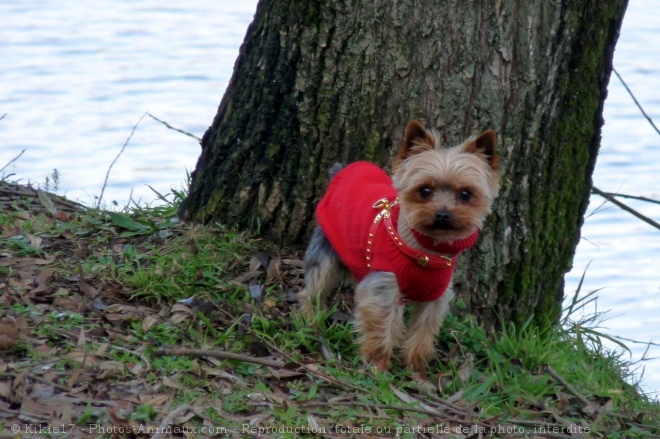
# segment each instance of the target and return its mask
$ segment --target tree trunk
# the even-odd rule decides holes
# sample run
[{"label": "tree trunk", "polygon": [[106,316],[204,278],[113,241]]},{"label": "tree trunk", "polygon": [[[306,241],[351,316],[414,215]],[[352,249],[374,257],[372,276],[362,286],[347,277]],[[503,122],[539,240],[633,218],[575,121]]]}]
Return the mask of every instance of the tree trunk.
[{"label": "tree trunk", "polygon": [[417,118],[428,128],[438,128],[443,143],[453,145],[490,127],[498,132],[503,174],[500,196],[476,247],[462,257],[456,277],[456,293],[487,328],[502,320],[520,322],[533,315],[539,325],[555,321],[560,315],[564,274],[570,268],[592,185],[591,177],[599,147],[603,104],[612,66],[610,61],[628,0],[520,1],[474,1],[262,0],[244,41],[230,83],[213,122],[202,140],[202,153],[193,176],[189,195],[180,209],[183,220],[226,222],[255,229],[284,244],[302,244],[314,226],[314,209],[327,184],[327,171],[332,163],[367,159],[388,167],[401,141],[407,120]]}]

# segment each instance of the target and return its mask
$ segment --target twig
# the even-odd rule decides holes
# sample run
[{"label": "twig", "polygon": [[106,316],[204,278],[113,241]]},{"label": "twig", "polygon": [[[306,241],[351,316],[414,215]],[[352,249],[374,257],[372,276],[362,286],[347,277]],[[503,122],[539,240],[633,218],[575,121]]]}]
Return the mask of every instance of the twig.
[{"label": "twig", "polygon": [[592,404],[581,394],[569,383],[554,370],[550,365],[546,365],[544,369],[554,379],[560,384],[571,394],[577,399],[582,407],[588,407]]},{"label": "twig", "polygon": [[[30,373],[26,376],[31,379],[47,385],[52,386],[57,389],[63,392],[71,393],[74,389],[68,387],[51,381],[45,378]],[[4,373],[0,373],[0,378],[10,378],[14,379],[20,372],[16,373],[6,372]]]},{"label": "twig", "polygon": [[[186,411],[189,411],[202,420],[209,422],[209,418],[205,416],[199,412],[193,407],[188,404],[183,404],[168,415],[162,420],[156,432],[152,435],[151,439],[159,439],[166,434],[168,434],[167,427],[171,425],[177,416]],[[229,433],[233,436],[232,431],[233,429],[227,428],[227,433]],[[255,437],[252,435],[248,434],[247,437]],[[245,438],[245,435],[240,436]]]},{"label": "twig", "polygon": [[119,152],[115,158],[110,165],[106,174],[105,178],[97,204],[96,208],[100,208],[104,193],[111,170],[116,162],[122,154],[133,135],[138,126],[146,115],[149,113],[145,112],[133,127],[130,134],[127,138]]},{"label": "twig", "polygon": [[146,370],[147,372],[152,370],[151,362],[149,360],[146,355],[142,352],[134,350],[130,350],[130,349],[119,346],[111,346],[111,348],[124,352],[125,352],[131,355],[136,356],[142,359],[146,365]]},{"label": "twig", "polygon": [[262,358],[252,357],[245,355],[221,351],[204,350],[181,348],[175,349],[160,349],[153,352],[153,355],[157,357],[166,356],[182,356],[205,357],[209,357],[221,359],[242,361],[269,367],[281,368],[285,367],[285,363],[275,360],[271,360]]},{"label": "twig", "polygon": [[657,204],[660,204],[660,200],[653,199],[645,197],[618,193],[604,192],[607,196],[608,195],[616,197],[619,197],[638,200]]},{"label": "twig", "polygon": [[202,139],[190,133],[172,126],[166,122],[156,117],[149,113],[149,117],[164,125],[168,128],[176,131],[193,138],[201,142],[203,140]]},{"label": "twig", "polygon": [[[265,343],[272,349],[280,354],[290,362],[296,364],[307,372],[332,385],[342,388],[352,390],[359,392],[364,392],[364,389],[352,384],[338,379],[328,374],[326,374],[307,365],[294,360],[290,355],[282,351],[269,340],[263,337],[247,325],[242,325],[246,330],[257,337]],[[223,308],[218,306],[217,309],[231,319],[237,319],[230,312]]]},{"label": "twig", "polygon": [[632,92],[620,75],[614,68],[613,71],[625,88],[629,94],[632,98],[634,102],[640,110],[645,118],[646,118],[658,134],[660,135],[660,130],[656,126],[651,118],[647,114],[644,110],[641,105],[637,100]]},{"label": "twig", "polygon": [[0,209],[4,209],[11,208],[15,202],[24,208],[37,211],[46,211],[53,215],[54,210],[69,212],[80,212],[86,209],[82,204],[68,200],[56,194],[48,194],[40,189],[36,189],[30,186],[25,186],[0,180]]},{"label": "twig", "polygon": [[[312,407],[334,407],[338,406],[359,407],[363,407],[369,409],[376,408],[386,410],[395,410],[401,412],[406,412],[423,414],[435,417],[445,421],[463,422],[467,424],[474,424],[486,429],[490,429],[496,424],[474,420],[459,420],[453,417],[448,416],[433,408],[429,409],[419,406],[406,406],[390,404],[375,404],[346,401],[327,402],[315,401],[310,401],[298,405],[303,408]],[[541,423],[547,425],[560,426],[560,424]],[[531,422],[527,425],[535,426],[541,424],[534,424]],[[508,423],[516,423],[515,420],[509,420]],[[570,437],[567,434],[560,437]]]},{"label": "twig", "polygon": [[622,209],[630,213],[649,224],[658,229],[660,229],[660,224],[653,220],[645,216],[621,202],[617,200],[612,196],[606,193],[595,187],[592,187],[592,192],[597,194],[605,198]]},{"label": "twig", "polygon": [[437,396],[433,394],[424,392],[423,397],[433,400],[437,403],[445,406],[456,414],[466,417],[470,414],[468,412],[449,402],[444,399]]},{"label": "twig", "polygon": [[523,426],[534,427],[538,427],[559,428],[563,426],[563,424],[544,421],[536,420],[517,419],[513,418],[507,418],[507,422],[511,424],[515,424]]},{"label": "twig", "polygon": [[192,408],[188,404],[184,404],[176,409],[171,413],[164,418],[160,423],[158,427],[157,432],[152,435],[151,439],[160,439],[165,431],[167,426],[171,424],[174,418],[183,412],[188,410]]},{"label": "twig", "polygon": [[27,149],[23,149],[18,155],[11,160],[4,166],[1,169],[0,167],[0,172],[2,172],[10,165],[23,155],[26,150]]},{"label": "twig", "polygon": [[4,113],[1,117],[0,115],[0,120],[4,119],[7,115],[7,113]]},{"label": "twig", "polygon": [[[586,427],[582,432],[582,427],[574,422],[563,417],[559,415],[557,409],[552,409],[551,411],[554,419],[564,426],[565,429],[571,429],[574,431],[567,437],[576,437],[580,439],[588,439]],[[594,415],[598,412],[596,411],[589,412],[590,415]],[[583,419],[582,422],[586,422]],[[589,426],[589,431],[591,428]]]},{"label": "twig", "polygon": [[73,389],[68,387],[51,381],[45,378],[44,378],[31,373],[27,375],[29,378],[44,384],[52,386],[57,389],[63,392],[69,393],[73,392]]},{"label": "twig", "polygon": [[[442,413],[436,410],[431,410],[417,406],[412,406],[408,407],[400,405],[386,404],[374,404],[348,401],[326,402],[322,402],[305,402],[299,406],[304,408],[309,407],[322,407],[345,406],[354,407],[375,408],[400,411],[401,412],[407,412],[418,413],[442,418]],[[454,418],[446,418],[450,420]]]}]

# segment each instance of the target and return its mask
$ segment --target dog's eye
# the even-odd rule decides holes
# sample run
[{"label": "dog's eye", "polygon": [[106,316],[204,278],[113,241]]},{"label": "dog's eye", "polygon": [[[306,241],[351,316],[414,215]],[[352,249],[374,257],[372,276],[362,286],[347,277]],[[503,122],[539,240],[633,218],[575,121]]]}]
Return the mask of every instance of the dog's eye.
[{"label": "dog's eye", "polygon": [[459,198],[463,201],[468,201],[471,199],[472,195],[472,193],[468,190],[464,190],[466,189],[462,190],[461,190],[459,194]]},{"label": "dog's eye", "polygon": [[432,197],[433,193],[432,189],[430,187],[426,186],[419,188],[419,193],[423,200],[424,199],[428,199]]}]

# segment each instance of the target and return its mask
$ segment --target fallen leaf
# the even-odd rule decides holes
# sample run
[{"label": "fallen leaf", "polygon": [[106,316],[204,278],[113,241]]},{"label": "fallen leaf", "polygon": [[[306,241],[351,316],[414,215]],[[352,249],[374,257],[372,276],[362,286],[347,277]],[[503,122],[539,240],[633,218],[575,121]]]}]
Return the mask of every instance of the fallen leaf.
[{"label": "fallen leaf", "polygon": [[324,339],[322,339],[321,342],[321,352],[325,360],[331,360],[336,358],[335,354]]},{"label": "fallen leaf", "polygon": [[159,320],[157,316],[153,315],[149,315],[143,320],[142,324],[142,328],[144,332],[148,332],[150,328],[159,322]]},{"label": "fallen leaf", "polygon": [[281,269],[280,271],[281,264],[281,260],[278,256],[270,259],[266,271],[266,278],[267,282],[271,282],[275,279],[281,278]]},{"label": "fallen leaf", "polygon": [[87,353],[79,351],[73,351],[66,354],[62,357],[63,359],[72,360],[88,366],[91,366],[99,363],[100,359],[92,355],[88,355]]},{"label": "fallen leaf", "polygon": [[30,390],[29,396],[37,400],[50,399],[55,393],[55,389],[54,385],[47,385],[37,384]]},{"label": "fallen leaf", "polygon": [[18,330],[16,326],[16,322],[14,318],[10,316],[4,318],[0,324],[0,351],[7,351],[12,349],[15,345],[19,338],[19,334]]},{"label": "fallen leaf", "polygon": [[20,414],[21,420],[32,422],[46,422],[51,419],[51,414],[54,408],[53,406],[45,405],[37,402],[25,396],[21,400]]},{"label": "fallen leaf", "polygon": [[167,394],[164,394],[160,395],[155,395],[145,396],[142,402],[153,407],[160,406],[166,404],[172,397],[171,395]]},{"label": "fallen leaf", "polygon": [[90,284],[85,280],[85,279],[81,278],[78,281],[78,285],[82,293],[86,296],[92,298],[96,297],[99,293],[97,289]]},{"label": "fallen leaf", "polygon": [[30,247],[36,250],[40,250],[43,239],[40,237],[35,235],[27,234],[26,235],[30,241]]},{"label": "fallen leaf", "polygon": [[251,293],[252,298],[256,300],[258,302],[260,302],[262,298],[262,290],[261,285],[254,281],[251,281],[249,285],[250,295]]},{"label": "fallen leaf", "polygon": [[45,259],[28,257],[24,258],[16,258],[0,259],[0,266],[11,266],[14,268],[19,268],[31,265],[47,265],[52,264],[55,260],[55,256],[51,255]]},{"label": "fallen leaf", "polygon": [[302,260],[296,259],[282,259],[282,263],[288,265],[302,269],[304,268],[304,264]]},{"label": "fallen leaf", "polygon": [[191,298],[183,299],[176,302],[184,304],[192,308],[196,312],[201,312],[205,314],[209,313],[215,309],[215,305],[213,302],[200,299],[195,296],[189,297]]},{"label": "fallen leaf", "polygon": [[263,252],[258,252],[253,254],[250,260],[249,266],[250,271],[255,271],[262,267],[264,268],[268,267],[270,256]]},{"label": "fallen leaf", "polygon": [[571,396],[562,392],[558,392],[558,400],[557,405],[559,414],[561,414],[562,415],[566,413],[568,406],[568,402],[570,398],[571,400]]},{"label": "fallen leaf", "polygon": [[453,404],[459,401],[463,396],[463,390],[460,390],[455,393],[444,400],[449,404]]},{"label": "fallen leaf", "polygon": [[459,366],[457,373],[458,378],[464,383],[472,376],[473,370],[473,355],[470,353],[468,353],[465,358],[464,362]]},{"label": "fallen leaf", "polygon": [[614,408],[614,403],[612,398],[610,397],[601,397],[597,396],[596,399],[595,397],[596,401],[600,406],[600,412],[604,412],[607,413],[611,412]]},{"label": "fallen leaf", "polygon": [[10,382],[8,381],[3,381],[1,382],[0,383],[0,397],[1,397],[5,400],[10,402],[13,403],[17,402],[17,398]]},{"label": "fallen leaf", "polygon": [[125,369],[125,364],[119,361],[107,360],[108,361],[103,361],[98,364],[98,369],[108,371],[112,371],[123,372]]},{"label": "fallen leaf", "polygon": [[305,373],[300,371],[283,369],[271,369],[270,373],[265,375],[263,378],[268,378],[272,376],[273,377],[279,380],[283,380],[305,376]]},{"label": "fallen leaf", "polygon": [[237,285],[241,285],[245,284],[258,276],[264,272],[261,271],[256,270],[258,271],[249,271],[231,280],[230,282]]},{"label": "fallen leaf", "polygon": [[175,380],[170,377],[166,377],[162,380],[162,384],[167,387],[169,387],[175,389],[181,389],[181,387]]},{"label": "fallen leaf", "polygon": [[81,311],[83,307],[83,303],[79,300],[73,300],[72,298],[64,297],[56,297],[53,301],[53,307],[57,309],[65,309],[71,311],[77,312]]},{"label": "fallen leaf", "polygon": [[311,426],[312,430],[316,430],[320,428],[319,424],[314,417],[310,414],[307,418],[307,422],[310,428]]},{"label": "fallen leaf", "polygon": [[52,216],[58,215],[58,210],[53,202],[46,192],[38,188],[37,193],[38,199],[40,203],[48,213]]},{"label": "fallen leaf", "polygon": [[171,312],[172,315],[185,315],[186,318],[193,317],[194,315],[194,310],[190,307],[186,305],[178,303],[174,303],[176,304],[172,305]]},{"label": "fallen leaf", "polygon": [[102,299],[98,298],[95,298],[92,303],[93,308],[97,310],[104,310],[108,308],[108,305],[105,304]]},{"label": "fallen leaf", "polygon": [[442,413],[436,408],[424,403],[419,400],[414,398],[410,395],[395,387],[394,385],[390,384],[390,388],[403,402],[408,403],[414,403],[416,406],[425,410],[430,414],[435,416],[442,417]]},{"label": "fallen leaf", "polygon": [[59,420],[62,425],[72,425],[73,419],[73,409],[72,404],[68,404],[64,405],[62,410],[62,414]]},{"label": "fallen leaf", "polygon": [[51,279],[54,275],[55,274],[55,270],[51,267],[47,267],[38,273],[34,280],[34,284],[37,286],[41,285],[41,284],[46,282]]},{"label": "fallen leaf", "polygon": [[82,347],[86,346],[86,338],[84,329],[81,325],[78,337],[77,345],[78,347]]}]

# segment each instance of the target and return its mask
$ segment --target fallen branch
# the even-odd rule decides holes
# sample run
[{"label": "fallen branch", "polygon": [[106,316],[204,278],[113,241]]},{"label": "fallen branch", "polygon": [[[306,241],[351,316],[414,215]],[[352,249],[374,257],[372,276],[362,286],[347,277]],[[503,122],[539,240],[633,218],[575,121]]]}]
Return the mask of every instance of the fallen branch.
[{"label": "fallen branch", "polygon": [[[0,209],[8,209],[15,202],[22,206],[26,206],[37,211],[41,211],[45,209],[42,202],[39,198],[39,193],[40,189],[34,189],[33,187],[0,181]],[[53,202],[57,210],[71,213],[84,211],[86,207],[79,203],[67,199],[56,194],[48,193],[48,199]]]},{"label": "fallen branch", "polygon": [[192,413],[199,418],[206,421],[209,419],[194,409],[193,407],[187,404],[183,404],[176,409],[171,413],[161,420],[156,433],[152,435],[151,439],[159,439],[167,434],[167,428],[172,424],[176,417],[184,412],[188,411]]},{"label": "fallen branch", "polygon": [[[432,410],[417,406],[406,406],[387,404],[376,404],[346,401],[328,402],[305,402],[299,406],[303,408],[312,407],[322,407],[345,406],[352,407],[377,408],[387,410],[394,410],[402,412],[407,412],[423,414],[441,418],[443,418],[442,413],[436,410]],[[447,420],[455,420],[452,418],[447,418]]]},{"label": "fallen branch", "polygon": [[428,392],[423,394],[423,398],[424,397],[434,401],[435,403],[440,404],[444,406],[454,412],[455,414],[463,416],[467,418],[468,412],[465,410],[446,400]]},{"label": "fallen branch", "polygon": [[147,357],[144,353],[119,346],[111,346],[112,349],[115,349],[140,358],[143,360],[146,366],[146,370],[147,372],[152,370],[152,368],[151,363]]},{"label": "fallen branch", "polygon": [[576,398],[580,404],[581,407],[591,416],[595,415],[598,411],[590,402],[569,383],[553,369],[550,365],[546,365],[544,368],[545,371],[562,386],[565,390]]},{"label": "fallen branch", "polygon": [[[57,383],[47,379],[31,373],[28,373],[26,376],[30,379],[45,384],[49,386],[53,386],[54,388],[67,393],[71,393],[75,390],[68,387]],[[0,374],[0,378],[9,378],[14,379],[22,372],[4,372]]]},{"label": "fallen branch", "polygon": [[253,357],[245,355],[221,351],[180,348],[175,349],[161,349],[157,350],[152,353],[155,357],[170,356],[183,356],[204,357],[208,357],[226,360],[235,360],[270,367],[281,368],[285,367],[285,363],[275,360]]},{"label": "fallen branch", "polygon": [[[343,381],[303,363],[300,363],[295,360],[288,354],[280,349],[269,340],[263,337],[249,326],[239,323],[244,329],[264,342],[273,350],[277,352],[290,362],[295,363],[305,371],[326,382],[337,387],[352,390],[359,392],[363,392],[366,390],[347,382]],[[223,313],[229,318],[233,320],[237,320],[234,316],[225,309],[221,307],[216,308]]]},{"label": "fallen branch", "polygon": [[179,416],[182,413],[189,410],[192,410],[192,407],[187,404],[184,404],[175,410],[164,418],[162,420],[159,425],[156,433],[152,435],[151,439],[159,439],[164,436],[167,427],[171,424],[175,417]]}]

